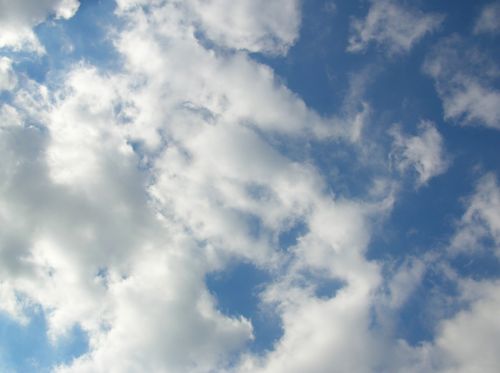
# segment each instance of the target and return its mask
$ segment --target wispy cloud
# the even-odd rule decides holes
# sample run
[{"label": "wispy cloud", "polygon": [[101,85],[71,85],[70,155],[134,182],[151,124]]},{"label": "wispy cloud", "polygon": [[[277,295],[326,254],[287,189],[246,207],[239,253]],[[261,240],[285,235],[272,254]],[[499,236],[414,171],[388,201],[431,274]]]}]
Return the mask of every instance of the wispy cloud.
[{"label": "wispy cloud", "polygon": [[500,2],[496,1],[483,7],[479,16],[476,21],[474,28],[474,33],[479,34],[491,34],[495,35],[500,33]]},{"label": "wispy cloud", "polygon": [[[495,175],[490,173],[484,176],[478,181],[475,192],[472,197],[468,200],[466,211],[459,222],[456,235],[453,237],[451,247],[453,251],[472,253],[476,251],[491,250],[500,258],[500,188],[496,179]],[[490,246],[486,242],[491,242]]]},{"label": "wispy cloud", "polygon": [[436,14],[428,14],[413,8],[402,5],[390,0],[373,0],[371,4],[365,19],[353,19],[351,25],[351,33],[347,50],[350,52],[362,52],[368,48],[369,44],[374,43],[378,45],[390,55],[395,55],[408,52],[415,44],[427,34],[435,30],[442,22],[443,16]]},{"label": "wispy cloud", "polygon": [[439,42],[428,56],[423,67],[424,71],[434,79],[436,88],[443,102],[445,118],[455,120],[464,125],[481,125],[493,128],[500,128],[500,92],[496,86],[500,73],[499,67],[484,51],[458,36],[454,35]]},{"label": "wispy cloud", "polygon": [[391,129],[390,133],[394,139],[393,150],[391,155],[392,159],[395,163],[396,168],[403,172],[409,168],[413,168],[417,174],[417,187],[427,184],[430,179],[445,172],[449,165],[449,158],[445,150],[442,137],[433,124],[429,122],[421,122],[419,126],[419,133],[414,136],[407,136],[401,133],[401,129],[396,126]]}]

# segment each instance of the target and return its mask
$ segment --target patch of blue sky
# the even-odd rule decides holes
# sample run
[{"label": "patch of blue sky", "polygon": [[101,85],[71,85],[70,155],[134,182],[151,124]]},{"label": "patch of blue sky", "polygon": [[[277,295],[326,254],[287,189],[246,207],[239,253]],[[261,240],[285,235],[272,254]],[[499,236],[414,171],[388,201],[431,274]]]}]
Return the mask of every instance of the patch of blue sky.
[{"label": "patch of blue sky", "polygon": [[309,288],[313,291],[315,296],[319,298],[326,299],[334,298],[338,291],[345,287],[346,282],[334,277],[331,277],[328,273],[320,271],[316,271],[302,270],[299,275],[294,281],[295,285],[305,288]]},{"label": "patch of blue sky", "polygon": [[278,245],[281,250],[288,251],[292,247],[298,244],[301,237],[308,233],[309,229],[307,225],[304,221],[299,220],[299,221],[292,222],[291,226],[287,229],[281,232],[278,236]]},{"label": "patch of blue sky", "polygon": [[449,262],[452,267],[462,276],[472,279],[476,281],[489,280],[497,278],[500,273],[500,260],[491,252],[486,250],[476,251],[478,250],[472,252],[472,256],[470,253],[461,253],[452,258]]},{"label": "patch of blue sky", "polygon": [[46,74],[54,72],[64,72],[73,65],[80,62],[91,64],[102,70],[116,70],[120,65],[121,61],[109,36],[109,32],[115,27],[119,27],[119,22],[114,13],[115,5],[113,1],[95,0],[80,1],[80,6],[76,14],[68,20],[59,20],[53,19],[43,23],[35,28],[35,33],[47,52],[41,56],[25,53],[21,56],[20,61],[17,65],[17,71],[26,73],[30,78],[43,83],[47,80]]},{"label": "patch of blue sky", "polygon": [[[471,194],[479,177],[485,172],[500,169],[498,153],[499,132],[487,128],[462,126],[452,120],[445,122],[441,100],[436,93],[433,81],[422,73],[422,65],[429,50],[439,39],[452,33],[471,34],[474,17],[488,1],[477,2],[423,3],[421,10],[446,14],[444,22],[436,32],[427,35],[406,54],[392,57],[384,56],[383,50],[372,45],[364,53],[350,54],[345,52],[349,29],[349,17],[337,17],[341,13],[361,18],[366,14],[368,2],[336,1],[336,12],[327,12],[328,1],[304,2],[301,36],[286,58],[254,57],[272,66],[281,79],[311,107],[324,115],[338,114],[352,79],[368,69],[370,74],[364,97],[374,109],[368,124],[371,136],[384,148],[391,146],[387,130],[395,123],[400,124],[405,132],[414,133],[418,124],[423,120],[433,121],[443,136],[446,149],[452,156],[452,163],[445,174],[432,179],[427,185],[416,189],[412,182],[413,174],[406,177],[396,205],[383,227],[376,229],[367,256],[374,260],[398,260],[444,249],[456,228],[457,219],[464,213],[463,197]],[[303,156],[311,159],[337,194],[353,197],[365,195],[372,179],[374,167],[367,167],[353,158],[354,152],[350,147],[334,143],[312,143],[303,151]],[[433,323],[438,317],[429,314],[429,304],[451,297],[454,291],[453,286],[441,272],[435,271],[425,275],[423,282],[399,315],[397,333],[413,344],[432,339],[434,335]],[[471,257],[459,256],[449,262],[460,274],[477,279],[497,277],[500,273],[497,259],[487,255]],[[485,37],[474,41],[497,58],[499,49],[491,46],[492,40]],[[447,317],[460,309],[460,305],[440,304]],[[282,150],[287,154],[297,149],[289,142]]]},{"label": "patch of blue sky", "polygon": [[[310,0],[302,3],[302,21],[299,38],[285,58],[255,54],[254,58],[272,67],[277,76],[286,84],[288,88],[299,95],[309,107],[324,115],[338,114],[349,85],[350,76],[345,71],[357,72],[365,63],[356,62],[355,56],[345,53],[346,43],[349,30],[349,17],[337,17],[337,13],[341,11],[347,14],[352,14],[354,2],[339,3],[326,0]],[[331,6],[334,2],[336,10]]]},{"label": "patch of blue sky", "polygon": [[50,341],[47,332],[47,322],[43,312],[40,308],[36,307],[28,311],[29,322],[25,325],[21,324],[4,314],[0,314],[0,368],[7,372],[11,371],[16,373],[27,372],[47,373],[52,371],[53,367],[62,364],[67,363],[88,351],[88,340],[87,336],[80,327],[75,327],[66,335],[58,339],[55,343]]},{"label": "patch of blue sky", "polygon": [[439,266],[430,266],[424,274],[421,282],[417,288],[409,294],[407,301],[403,304],[402,308],[392,317],[395,323],[394,332],[397,337],[403,339],[413,346],[433,340],[436,330],[438,320],[450,318],[462,309],[466,305],[456,296],[459,294],[457,283],[445,275]]},{"label": "patch of blue sky", "polygon": [[366,196],[368,191],[373,187],[373,182],[375,175],[380,175],[380,172],[385,172],[385,170],[381,169],[358,158],[358,152],[353,146],[335,142],[311,141],[307,149],[307,159],[311,161],[320,171],[323,176],[329,190],[334,195],[338,197],[351,198]]},{"label": "patch of blue sky", "polygon": [[[349,17],[341,17],[337,14],[349,14],[355,17],[362,17],[366,14],[368,2],[364,4],[350,1],[335,1],[335,11],[328,10],[329,1],[314,0],[304,3],[300,38],[286,58],[274,58],[258,55],[255,58],[270,65],[292,91],[296,92],[311,107],[325,115],[338,113],[353,77],[369,68],[371,77],[366,89],[365,99],[375,108],[368,124],[371,136],[377,136],[377,141],[386,148],[390,145],[390,137],[385,133],[395,123],[399,123],[405,131],[413,133],[421,120],[429,120],[435,123],[445,139],[446,149],[453,155],[452,164],[446,174],[431,180],[429,184],[417,190],[408,182],[389,222],[389,234],[384,232],[382,253],[397,251],[406,254],[409,244],[415,248],[429,247],[433,240],[441,240],[451,232],[453,217],[460,216],[461,210],[460,198],[471,193],[478,176],[473,170],[481,169],[486,171],[500,169],[500,160],[498,156],[498,133],[490,129],[475,127],[471,128],[444,121],[442,105],[431,79],[422,73],[422,64],[429,49],[439,38],[454,32],[470,33],[473,27],[473,14],[478,14],[482,6],[488,2],[455,1],[451,7],[445,4],[422,4],[422,10],[447,14],[440,30],[426,36],[407,54],[387,58],[379,48],[371,45],[365,53],[353,54],[345,52],[349,31]],[[331,185],[333,191],[350,197],[365,194],[373,175],[374,167],[365,167],[353,157],[354,151],[347,146],[333,142],[329,143],[311,143],[302,153],[304,157],[310,157]],[[299,150],[289,141],[282,150],[288,155]],[[335,76],[329,75],[334,70]]]},{"label": "patch of blue sky", "polygon": [[465,211],[465,202],[464,198],[472,194],[479,178],[486,172],[500,169],[500,160],[498,156],[498,135],[495,131],[485,128],[460,127],[447,124],[439,129],[446,132],[445,141],[448,151],[454,155],[452,164],[445,174],[432,179],[429,184],[416,190],[410,186],[402,191],[389,219],[382,230],[374,232],[374,237],[368,253],[368,258],[375,259],[412,255],[422,255],[423,252],[441,250],[447,243],[449,238],[455,230],[458,219]]},{"label": "patch of blue sky", "polygon": [[251,320],[253,327],[254,339],[250,344],[249,348],[256,352],[262,352],[271,348],[276,341],[281,337],[282,333],[281,322],[273,310],[261,304],[259,294],[263,290],[265,285],[272,279],[272,275],[266,271],[258,268],[252,264],[244,262],[234,262],[223,271],[211,273],[206,276],[206,284],[209,290],[217,300],[218,307],[221,312],[227,315],[235,317],[243,316]]},{"label": "patch of blue sky", "polygon": [[46,79],[46,75],[49,69],[49,62],[47,56],[40,56],[31,52],[23,51],[14,51],[9,49],[5,49],[1,51],[2,55],[10,58],[14,61],[13,66],[17,74],[24,74],[31,79],[39,83],[43,83]]}]

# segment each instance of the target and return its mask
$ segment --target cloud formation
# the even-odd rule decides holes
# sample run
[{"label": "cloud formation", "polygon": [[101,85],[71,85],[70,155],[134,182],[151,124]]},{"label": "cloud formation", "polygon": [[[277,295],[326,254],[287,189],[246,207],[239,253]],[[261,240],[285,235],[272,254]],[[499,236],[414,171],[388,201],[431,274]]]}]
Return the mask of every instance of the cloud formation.
[{"label": "cloud formation", "polygon": [[213,1],[193,0],[188,3],[196,17],[196,21],[203,35],[220,46],[238,49],[243,49],[253,52],[260,52],[274,54],[284,54],[294,43],[297,38],[300,25],[300,5],[298,0],[287,1],[283,0],[270,2],[264,0],[250,1],[252,0],[241,1],[217,0]]},{"label": "cloud formation", "polygon": [[476,21],[474,28],[474,33],[479,34],[491,34],[495,35],[500,33],[500,2],[497,1],[486,5],[482,9],[480,14]]},{"label": "cloud formation", "polygon": [[[500,188],[496,179],[495,175],[490,173],[484,176],[478,181],[475,192],[468,202],[466,211],[460,220],[457,233],[452,240],[452,247],[454,250],[463,251],[471,253],[487,249],[491,250],[498,256],[500,256]],[[490,245],[484,244],[491,241]]]},{"label": "cloud formation", "polygon": [[12,59],[5,57],[0,57],[0,91],[9,91],[15,88],[17,81],[15,74],[12,68]]},{"label": "cloud formation", "polygon": [[498,104],[500,100],[500,92],[497,87],[500,71],[498,66],[488,54],[473,44],[457,35],[440,40],[428,56],[423,67],[424,72],[434,79],[437,91],[443,103],[445,118],[454,120],[464,125],[480,125],[496,129],[500,128],[500,108]]},{"label": "cloud formation", "polygon": [[[81,60],[39,82],[16,70],[16,56],[0,58],[0,158],[5,166],[0,169],[0,310],[21,323],[28,323],[30,312],[39,308],[47,322],[47,334],[55,342],[79,326],[88,339],[88,350],[75,359],[49,368],[57,372],[207,372],[256,373],[405,371],[410,372],[494,372],[499,363],[494,348],[500,339],[500,327],[495,315],[500,299],[498,279],[472,279],[453,268],[453,258],[480,249],[498,256],[500,222],[499,187],[493,172],[480,179],[444,249],[431,247],[428,254],[417,257],[403,252],[400,258],[376,257],[371,250],[386,236],[385,225],[405,184],[405,173],[414,173],[417,189],[448,170],[450,162],[444,139],[433,122],[423,120],[413,136],[400,126],[390,130],[377,128],[374,109],[365,96],[371,70],[353,74],[337,113],[325,116],[312,108],[254,53],[283,57],[299,37],[301,10],[299,1],[214,1],[117,0],[114,14],[120,21],[109,37],[121,61],[113,72]],[[437,28],[442,18],[387,1],[372,2],[365,20],[355,20],[349,49],[362,52],[373,41],[392,54],[405,53],[426,34]],[[266,351],[248,348],[257,337],[255,316],[225,312],[207,283],[207,276],[226,270],[231,263],[246,263],[270,276],[256,291],[257,307],[270,311],[283,331]],[[431,289],[451,304],[449,313],[429,312],[434,303],[422,305],[434,328],[430,339],[412,343],[397,330],[405,309],[432,274],[457,289],[445,297],[438,281]],[[79,3],[47,1],[9,8],[12,14],[32,14],[8,47],[40,51],[43,47],[22,35],[47,17],[71,18]],[[448,76],[457,80],[461,66],[447,65],[447,48],[435,49],[424,68],[435,80],[441,96],[464,87],[446,89]],[[347,193],[334,169],[349,173],[363,187]],[[477,79],[479,85],[496,74],[495,66],[476,54],[479,65],[492,67]],[[496,115],[481,109],[475,116],[486,123]],[[473,106],[447,111],[449,117],[474,111]],[[494,110],[485,94],[481,104]],[[478,247],[490,239],[495,247]]]},{"label": "cloud formation", "polygon": [[442,137],[432,123],[423,121],[419,125],[419,135],[406,137],[397,126],[392,128],[390,133],[394,139],[393,151],[391,155],[395,163],[397,169],[404,171],[411,167],[417,172],[417,187],[424,185],[433,177],[442,174],[447,170],[449,163],[443,143]]},{"label": "cloud formation", "polygon": [[408,52],[415,44],[427,34],[437,29],[443,19],[442,15],[434,14],[427,14],[419,10],[399,4],[391,0],[372,0],[368,13],[364,19],[354,19],[351,24],[351,33],[348,44],[347,51],[352,52],[362,52],[368,48],[369,44],[374,43],[378,45],[390,55],[395,55]]},{"label": "cloud formation", "polygon": [[37,53],[43,53],[43,49],[32,29],[49,17],[54,17],[57,19],[69,19],[75,14],[79,7],[79,0],[43,0],[39,1],[25,0],[19,0],[14,2],[7,0],[2,0],[0,3],[0,48],[5,47],[11,48],[18,51],[23,50],[33,51]]}]

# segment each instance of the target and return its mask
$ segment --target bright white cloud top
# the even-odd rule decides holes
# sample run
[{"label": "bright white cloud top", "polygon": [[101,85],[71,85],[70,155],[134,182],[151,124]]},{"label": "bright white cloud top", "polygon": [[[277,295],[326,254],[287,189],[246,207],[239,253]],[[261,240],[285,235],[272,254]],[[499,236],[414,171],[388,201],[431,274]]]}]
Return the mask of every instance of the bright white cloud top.
[{"label": "bright white cloud top", "polygon": [[[0,1],[0,327],[0,370],[55,372],[281,373],[324,372],[498,372],[500,365],[497,349],[500,344],[500,200],[498,147],[500,143],[499,49],[487,47],[497,36],[491,14],[498,4],[478,4],[470,14],[470,29],[454,28],[465,12],[411,2],[376,1],[360,2],[355,10],[348,1],[308,3],[289,0],[258,1],[142,0],[90,1]],[[40,358],[26,340],[19,342],[12,329],[43,341],[51,357]],[[79,334],[83,348],[60,350]],[[322,22],[338,25],[338,33],[323,33]],[[99,28],[98,39],[86,34]],[[327,109],[321,102],[331,96]]]}]

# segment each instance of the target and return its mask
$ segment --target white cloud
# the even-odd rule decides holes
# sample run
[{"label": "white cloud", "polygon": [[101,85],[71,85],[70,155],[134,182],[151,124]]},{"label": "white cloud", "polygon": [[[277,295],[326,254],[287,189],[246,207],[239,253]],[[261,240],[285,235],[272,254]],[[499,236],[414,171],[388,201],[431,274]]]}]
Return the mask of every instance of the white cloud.
[{"label": "white cloud", "polygon": [[489,4],[483,7],[479,16],[476,21],[474,28],[474,33],[477,34],[489,33],[490,34],[496,34],[500,33],[500,2],[497,1]]},{"label": "white cloud", "polygon": [[[0,157],[7,167],[0,168],[0,306],[17,319],[26,322],[25,307],[41,305],[47,317],[50,337],[56,339],[78,324],[89,337],[89,351],[55,370],[61,372],[257,372],[432,371],[424,352],[445,351],[448,327],[444,327],[439,347],[413,348],[376,323],[374,309],[381,304],[397,311],[417,286],[425,270],[423,260],[402,264],[389,279],[383,277],[381,264],[365,258],[373,228],[390,211],[393,201],[389,183],[379,182],[366,200],[341,198],[309,159],[289,158],[278,141],[292,141],[306,148],[310,139],[361,148],[365,139],[362,130],[371,110],[362,100],[365,78],[354,79],[340,115],[326,119],[306,106],[302,100],[276,79],[273,70],[253,60],[244,50],[283,54],[296,38],[297,3],[289,1],[284,9],[268,2],[255,2],[273,14],[262,18],[251,3],[120,0],[118,12],[125,26],[112,36],[125,65],[121,71],[103,73],[83,63],[71,66],[60,79],[47,87],[25,79],[5,84],[13,93],[12,102],[3,105],[0,112]],[[261,293],[263,305],[272,306],[283,323],[284,336],[264,355],[242,352],[253,337],[252,320],[223,314],[205,283],[205,275],[224,268],[230,260],[243,260],[271,272],[275,277]],[[417,136],[394,135],[401,169],[414,167],[422,184],[446,169],[441,136],[431,124],[423,123]],[[232,35],[215,22],[217,15],[209,13],[225,5],[234,13],[224,28],[243,14],[249,16]],[[284,250],[278,246],[279,236],[300,221],[306,228],[294,245]],[[207,49],[195,35],[201,28],[217,46],[236,50]],[[322,281],[340,285],[325,295],[316,294]],[[485,292],[485,303],[494,297]]]},{"label": "white cloud", "polygon": [[474,46],[470,46],[466,41],[457,36],[453,36],[439,42],[428,56],[423,67],[424,71],[434,79],[436,88],[443,102],[445,118],[455,120],[465,125],[481,125],[496,129],[500,128],[500,92],[496,87],[496,82],[500,76],[498,64],[494,63],[485,53]]},{"label": "white cloud", "polygon": [[6,57],[0,57],[0,92],[5,91],[9,91],[16,87],[17,82],[17,78],[13,69],[12,68],[12,60]]},{"label": "white cloud", "polygon": [[497,316],[500,303],[500,284],[496,281],[485,281],[481,282],[467,281],[463,285],[462,297],[470,302],[469,307],[461,311],[452,318],[443,322],[439,327],[439,331],[436,340],[436,351],[439,355],[439,359],[444,367],[441,371],[463,373],[480,371],[490,373],[495,373],[500,365],[500,359],[496,348],[500,340],[500,323]]},{"label": "white cloud", "polygon": [[[268,287],[263,295],[265,301],[280,312],[283,324],[284,334],[269,353],[263,356],[249,356],[241,362],[240,372],[295,372],[314,371],[318,372],[371,371],[379,361],[377,357],[383,343],[370,330],[370,310],[375,289],[380,285],[380,276],[378,266],[365,260],[363,256],[369,234],[367,227],[369,223],[366,207],[349,202],[334,204],[325,203],[318,206],[311,216],[308,233],[300,239],[294,250],[296,258],[286,276],[280,281]],[[315,283],[301,274],[308,271],[321,275],[328,280],[340,280],[344,285],[335,293],[322,297],[315,296]]]},{"label": "white cloud", "polygon": [[388,303],[391,308],[396,309],[404,305],[411,295],[413,290],[420,284],[426,268],[426,264],[424,260],[412,258],[404,263],[393,273],[389,283],[389,298]]},{"label": "white cloud", "polygon": [[[41,304],[48,318],[49,334],[53,339],[69,331],[73,325],[79,324],[90,337],[91,352],[72,364],[70,371],[137,371],[142,369],[177,371],[205,371],[221,363],[221,359],[252,337],[251,324],[243,318],[229,318],[219,313],[211,296],[205,288],[203,275],[212,268],[209,248],[200,247],[174,219],[160,219],[146,192],[147,179],[138,166],[139,159],[129,146],[114,116],[114,93],[112,81],[99,75],[94,69],[76,66],[67,79],[66,91],[58,99],[41,102],[36,115],[46,120],[44,130],[28,125],[34,120],[23,109],[23,102],[18,102],[22,125],[4,128],[0,133],[2,157],[10,167],[2,168],[0,217],[1,221],[0,236],[2,263],[2,304],[5,311],[22,320],[22,306],[19,302],[19,294],[33,304]],[[33,92],[18,92],[19,96],[31,96]],[[117,354],[131,358],[116,360]]]},{"label": "white cloud", "polygon": [[52,16],[56,18],[69,19],[75,14],[79,6],[79,0],[41,0],[37,1],[27,0],[18,0],[14,1],[6,0],[0,0],[0,47],[8,47],[17,50],[27,50],[39,53],[43,53],[43,49],[32,29],[39,24],[46,20],[47,17]]},{"label": "white cloud", "polygon": [[449,165],[448,157],[445,150],[442,137],[432,123],[424,121],[419,124],[418,134],[414,136],[406,136],[401,133],[401,129],[396,126],[391,129],[390,133],[394,139],[393,148],[391,155],[396,167],[402,172],[412,167],[417,173],[417,187],[427,184],[430,179],[445,172]]},{"label": "white cloud", "polygon": [[252,328],[248,320],[225,317],[215,310],[214,300],[205,288],[203,282],[204,264],[192,259],[199,254],[199,249],[191,248],[180,242],[178,247],[173,241],[166,243],[168,248],[160,252],[159,248],[142,254],[143,258],[137,260],[129,278],[111,285],[107,298],[111,300],[109,316],[106,320],[109,324],[110,330],[95,334],[91,340],[91,352],[81,357],[66,367],[62,367],[55,371],[64,372],[112,371],[117,372],[159,371],[180,372],[208,372],[223,366],[223,360],[231,351],[239,349],[252,335]]},{"label": "white cloud", "polygon": [[199,21],[200,28],[207,37],[218,45],[238,49],[245,49],[252,52],[259,52],[275,54],[284,54],[294,43],[297,38],[300,25],[300,0],[280,0],[276,1],[258,0],[245,0],[241,1],[221,0],[206,1],[202,0],[189,0],[188,3]]},{"label": "white cloud", "polygon": [[354,286],[340,290],[336,297],[328,299],[319,299],[308,294],[304,294],[298,289],[289,289],[285,296],[289,296],[294,304],[283,306],[283,319],[285,334],[272,351],[264,359],[249,359],[245,361],[239,371],[246,372],[265,372],[274,373],[314,371],[319,372],[343,372],[347,371],[366,372],[374,371],[377,365],[377,355],[383,347],[383,340],[370,333],[370,320],[369,311],[370,295],[366,288],[359,288]]},{"label": "white cloud", "polygon": [[500,258],[500,188],[494,174],[490,173],[481,178],[478,182],[474,193],[468,202],[466,211],[459,222],[456,235],[452,239],[451,249],[472,253],[478,250],[483,250],[485,239],[492,239],[493,250]]},{"label": "white cloud", "polygon": [[[76,360],[57,368],[61,371],[133,371],[205,372],[226,370],[230,354],[239,352],[253,337],[252,326],[247,318],[222,315],[204,282],[206,274],[223,268],[229,259],[245,260],[267,269],[278,268],[286,257],[277,245],[278,235],[300,220],[313,230],[303,241],[318,242],[316,250],[296,249],[310,267],[318,266],[318,260],[338,258],[338,264],[321,269],[352,282],[349,294],[360,299],[371,287],[369,280],[377,277],[376,267],[365,263],[362,253],[369,240],[368,223],[378,208],[360,201],[332,200],[317,169],[306,162],[290,159],[273,144],[273,137],[306,142],[310,139],[358,140],[362,121],[356,110],[348,110],[342,121],[321,117],[276,79],[271,69],[252,60],[245,52],[219,53],[205,48],[193,34],[197,15],[179,3],[159,2],[149,4],[155,11],[145,11],[138,2],[121,2],[119,11],[126,27],[115,35],[116,46],[124,58],[124,71],[102,74],[96,68],[82,64],[73,65],[53,89],[25,80],[17,85],[13,101],[1,109],[6,120],[0,132],[0,155],[9,166],[0,170],[0,229],[2,301],[5,310],[22,321],[23,309],[16,294],[45,309],[50,337],[56,339],[78,324],[89,336],[90,350]],[[239,40],[256,25],[252,24],[228,45],[222,40],[223,47],[269,50],[259,30],[254,37],[259,43]],[[295,36],[282,35],[274,25],[266,31],[279,41],[272,52],[281,51]],[[367,311],[365,306],[355,310],[363,321]],[[354,131],[349,127],[351,117],[358,118]],[[334,301],[342,316],[342,299]]]},{"label": "white cloud", "polygon": [[397,3],[391,0],[373,0],[365,19],[354,19],[351,24],[351,33],[347,50],[350,52],[362,52],[373,42],[383,47],[391,55],[401,54],[407,52],[421,39],[427,34],[435,30],[441,23],[443,19],[442,15],[433,14],[427,14],[423,12]]},{"label": "white cloud", "polygon": [[117,0],[118,12],[122,14],[142,6],[148,6],[154,9],[166,8],[176,9],[175,14],[180,8],[184,9],[182,21],[188,28],[190,32],[198,31],[202,39],[207,39],[218,47],[235,49],[272,54],[285,54],[297,39],[300,27],[301,16],[300,1],[296,0],[279,0],[270,2],[265,0],[242,0],[238,1],[224,0],[214,0],[206,1],[202,0],[172,1],[165,4],[160,1],[134,0]]}]

